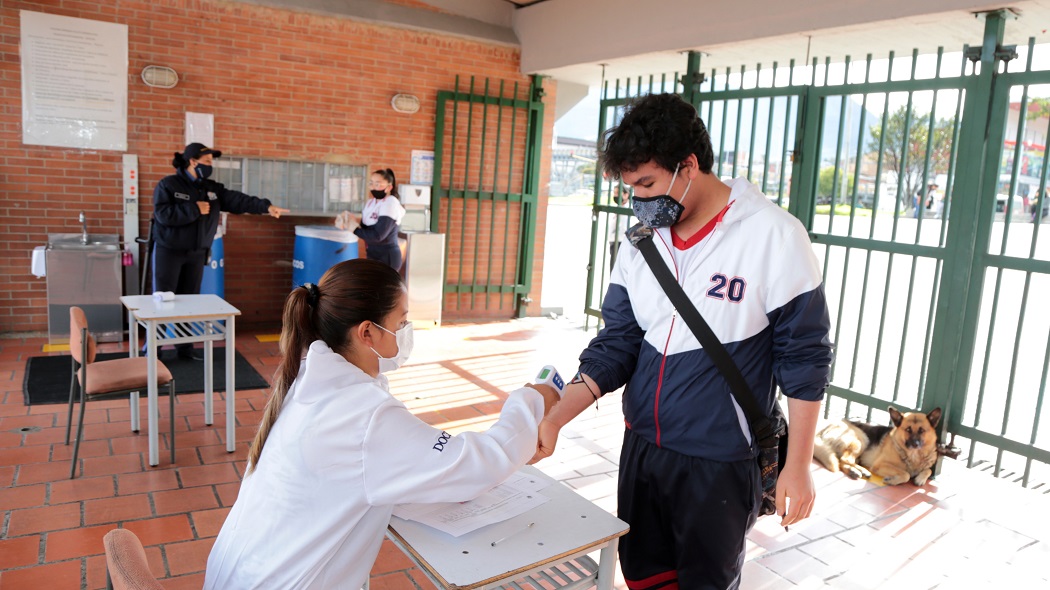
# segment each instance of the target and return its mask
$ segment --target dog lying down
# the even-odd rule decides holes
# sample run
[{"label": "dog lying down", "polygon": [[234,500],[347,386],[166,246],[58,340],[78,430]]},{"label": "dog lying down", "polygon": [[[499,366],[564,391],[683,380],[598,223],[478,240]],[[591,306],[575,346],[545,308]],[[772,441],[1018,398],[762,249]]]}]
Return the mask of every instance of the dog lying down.
[{"label": "dog lying down", "polygon": [[937,408],[927,414],[919,412],[902,413],[893,407],[888,407],[893,426],[876,425],[858,421],[844,420],[828,424],[817,432],[814,450],[814,458],[830,471],[841,471],[852,479],[868,478],[874,475],[880,477],[886,485],[897,485],[909,480],[918,486],[923,486],[932,474],[932,468],[938,457],[936,427],[941,417],[941,409]]}]

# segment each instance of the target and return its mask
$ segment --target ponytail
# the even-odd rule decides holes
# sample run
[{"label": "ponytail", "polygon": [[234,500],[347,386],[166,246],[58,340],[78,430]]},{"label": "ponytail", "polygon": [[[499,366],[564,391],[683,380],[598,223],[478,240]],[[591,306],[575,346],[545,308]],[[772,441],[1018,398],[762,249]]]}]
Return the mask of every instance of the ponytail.
[{"label": "ponytail", "polygon": [[398,272],[383,263],[368,259],[352,259],[337,264],[326,271],[317,285],[307,284],[292,290],[286,300],[282,318],[282,332],[280,338],[281,359],[274,377],[271,396],[267,402],[259,428],[249,450],[247,474],[254,471],[271,430],[277,420],[291,386],[299,374],[302,361],[312,343],[319,340],[324,342],[334,353],[345,356],[351,345],[349,335],[352,328],[365,321],[377,322],[388,316],[396,307],[405,286]]},{"label": "ponytail", "polygon": [[184,169],[188,167],[189,163],[180,152],[175,152],[174,157],[172,161],[172,166],[178,170]]},{"label": "ponytail", "polygon": [[311,304],[311,290],[304,286],[293,290],[286,300],[282,321],[282,330],[279,343],[281,359],[276,372],[271,395],[265,407],[260,425],[249,451],[247,472],[251,473],[256,466],[271,429],[278,417],[289,389],[299,372],[302,359],[305,355],[308,347],[318,337],[313,327],[313,317],[314,308]]}]

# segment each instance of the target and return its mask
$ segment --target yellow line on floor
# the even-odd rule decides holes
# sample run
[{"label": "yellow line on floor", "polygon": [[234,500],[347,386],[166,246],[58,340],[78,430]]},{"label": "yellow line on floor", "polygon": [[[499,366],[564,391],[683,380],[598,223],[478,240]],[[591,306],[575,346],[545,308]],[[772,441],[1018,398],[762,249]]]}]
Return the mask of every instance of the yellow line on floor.
[{"label": "yellow line on floor", "polygon": [[42,348],[42,352],[52,352],[69,351],[69,344],[54,344],[56,345],[49,344],[45,344]]},{"label": "yellow line on floor", "polygon": [[280,338],[280,334],[265,334],[261,335],[256,335],[257,340],[264,343],[273,342],[278,342]]}]

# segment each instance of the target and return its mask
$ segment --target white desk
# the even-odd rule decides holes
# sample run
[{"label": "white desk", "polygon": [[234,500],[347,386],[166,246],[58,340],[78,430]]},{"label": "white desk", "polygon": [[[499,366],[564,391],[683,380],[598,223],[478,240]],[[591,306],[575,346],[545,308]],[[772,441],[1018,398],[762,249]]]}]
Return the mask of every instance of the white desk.
[{"label": "white desk", "polygon": [[[157,366],[158,350],[161,345],[204,342],[205,384],[205,424],[213,424],[213,342],[225,340],[226,360],[226,450],[231,453],[235,448],[235,423],[234,320],[240,311],[216,295],[176,295],[173,301],[161,302],[148,295],[119,297],[128,312],[131,357],[139,356],[138,325],[144,326],[147,335],[148,385],[147,423],[149,442],[149,465],[159,465],[157,382]],[[132,430],[139,430],[138,400],[136,393],[132,405]]]},{"label": "white desk", "polygon": [[[598,590],[612,590],[618,538],[628,531],[628,525],[535,468],[527,465],[521,472],[533,477],[549,480],[552,484],[538,492],[550,498],[548,502],[514,518],[482,528],[459,537],[454,537],[416,522],[393,517],[386,535],[416,563],[434,584],[444,589],[483,589],[496,588],[529,575],[546,582],[545,587],[564,588],[589,588],[597,584]],[[548,579],[544,572],[572,560],[585,565],[567,568],[579,579],[570,583]],[[594,564],[585,554],[601,549],[599,564]],[[498,545],[493,547],[492,542],[501,539]]]}]

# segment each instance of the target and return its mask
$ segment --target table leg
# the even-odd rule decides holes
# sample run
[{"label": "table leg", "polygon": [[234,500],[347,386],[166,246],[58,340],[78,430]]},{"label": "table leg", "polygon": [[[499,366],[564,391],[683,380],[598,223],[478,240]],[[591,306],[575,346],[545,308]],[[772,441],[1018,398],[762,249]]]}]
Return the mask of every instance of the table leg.
[{"label": "table leg", "polygon": [[613,590],[614,586],[614,572],[616,560],[616,553],[618,545],[618,538],[613,538],[600,552],[596,584],[597,590]]},{"label": "table leg", "polygon": [[[212,425],[214,421],[213,385],[214,379],[213,342],[210,340],[205,340],[203,353],[205,366],[204,377],[204,401],[205,425]],[[206,335],[211,333],[211,322],[207,322],[205,328]]]},{"label": "table leg", "polygon": [[156,327],[151,321],[148,325],[147,343],[148,351],[147,364],[148,394],[147,417],[149,460],[150,466],[157,466],[159,462],[158,426],[159,418],[158,412],[157,369],[157,342]]},{"label": "table leg", "polygon": [[232,453],[235,449],[236,438],[235,413],[235,353],[234,344],[235,340],[234,315],[229,315],[226,321],[226,406],[226,450]]},{"label": "table leg", "polygon": [[[139,345],[137,329],[138,325],[133,313],[129,308],[128,312],[129,342],[130,349],[129,354],[130,358],[135,358],[139,356]],[[139,391],[131,393],[130,400],[130,410],[131,430],[136,433],[140,431]]]}]

